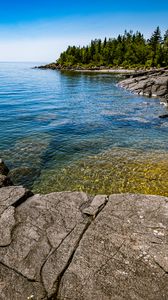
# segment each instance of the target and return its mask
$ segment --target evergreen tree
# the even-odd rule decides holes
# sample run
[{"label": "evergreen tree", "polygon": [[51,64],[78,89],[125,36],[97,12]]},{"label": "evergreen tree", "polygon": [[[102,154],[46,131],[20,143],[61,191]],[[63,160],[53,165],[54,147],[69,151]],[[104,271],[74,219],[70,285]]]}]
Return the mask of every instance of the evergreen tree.
[{"label": "evergreen tree", "polygon": [[152,67],[156,66],[158,63],[160,57],[159,56],[160,45],[162,40],[161,36],[161,32],[159,26],[158,26],[152,35],[150,41],[151,48],[153,53],[152,54]]},{"label": "evergreen tree", "polygon": [[168,66],[168,31],[167,29],[164,35],[163,50],[163,62],[165,66]]}]

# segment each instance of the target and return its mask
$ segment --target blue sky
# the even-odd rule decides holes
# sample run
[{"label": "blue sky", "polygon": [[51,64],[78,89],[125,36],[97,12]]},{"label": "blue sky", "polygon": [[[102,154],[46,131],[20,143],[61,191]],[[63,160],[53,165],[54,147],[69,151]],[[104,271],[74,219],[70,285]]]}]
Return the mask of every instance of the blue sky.
[{"label": "blue sky", "polygon": [[1,0],[0,13],[0,61],[42,61],[47,62],[54,61],[59,55],[61,51],[65,49],[69,44],[82,45],[89,43],[90,40],[95,38],[114,37],[121,33],[126,29],[140,30],[148,38],[155,28],[159,25],[163,33],[168,27],[168,1],[164,0],[158,1],[154,0],[138,1],[127,0],[113,1],[108,0],[72,1],[63,0],[56,1],[52,0],[44,1],[43,0],[15,1]]}]

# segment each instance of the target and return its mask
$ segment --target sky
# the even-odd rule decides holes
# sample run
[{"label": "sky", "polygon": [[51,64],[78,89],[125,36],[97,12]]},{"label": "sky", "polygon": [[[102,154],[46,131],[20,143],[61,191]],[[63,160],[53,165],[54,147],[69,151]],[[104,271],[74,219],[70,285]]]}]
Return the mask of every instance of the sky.
[{"label": "sky", "polygon": [[83,1],[63,0],[40,0],[0,0],[0,61],[17,61],[50,62],[55,61],[59,56],[62,51],[66,49],[68,45],[82,46],[88,44],[91,39],[108,37],[115,37],[119,34],[123,34],[125,30],[141,31],[147,39],[158,26],[163,34],[168,28],[168,0],[143,0],[139,1],[131,0],[122,0],[118,1],[108,0],[87,0]]}]

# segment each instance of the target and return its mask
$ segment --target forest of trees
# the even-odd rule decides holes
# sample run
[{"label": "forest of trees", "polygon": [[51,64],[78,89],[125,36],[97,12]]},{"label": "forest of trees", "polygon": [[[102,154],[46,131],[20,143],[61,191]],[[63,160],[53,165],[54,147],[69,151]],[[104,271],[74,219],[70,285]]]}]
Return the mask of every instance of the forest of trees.
[{"label": "forest of trees", "polygon": [[83,67],[87,68],[104,66],[105,67],[112,67],[135,68],[139,68],[164,67],[168,66],[168,29],[162,37],[161,32],[158,26],[149,39],[145,39],[143,35],[139,32],[133,33],[132,31],[126,32],[122,35],[120,35],[116,38],[106,38],[102,41],[101,39],[96,39],[91,41],[90,45],[82,47],[69,46],[66,51],[62,52],[56,63],[64,67]]}]

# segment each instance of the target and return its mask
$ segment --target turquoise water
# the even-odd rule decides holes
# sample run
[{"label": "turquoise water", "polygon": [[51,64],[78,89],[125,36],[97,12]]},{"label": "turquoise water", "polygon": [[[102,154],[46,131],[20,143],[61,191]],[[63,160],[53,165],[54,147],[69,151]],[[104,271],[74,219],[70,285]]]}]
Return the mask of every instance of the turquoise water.
[{"label": "turquoise water", "polygon": [[[120,77],[109,74],[92,74],[54,71],[50,70],[32,69],[35,63],[0,63],[0,157],[4,159],[11,170],[11,176],[15,184],[23,184],[29,187],[37,186],[46,174],[47,178],[55,173],[60,173],[68,166],[78,166],[79,162],[94,156],[114,150],[118,149],[121,157],[125,151],[129,157],[129,150],[140,151],[144,153],[155,152],[168,153],[168,120],[157,117],[167,112],[166,108],[160,104],[159,99],[151,99],[134,95],[116,86]],[[46,183],[50,185],[50,178]]]}]

